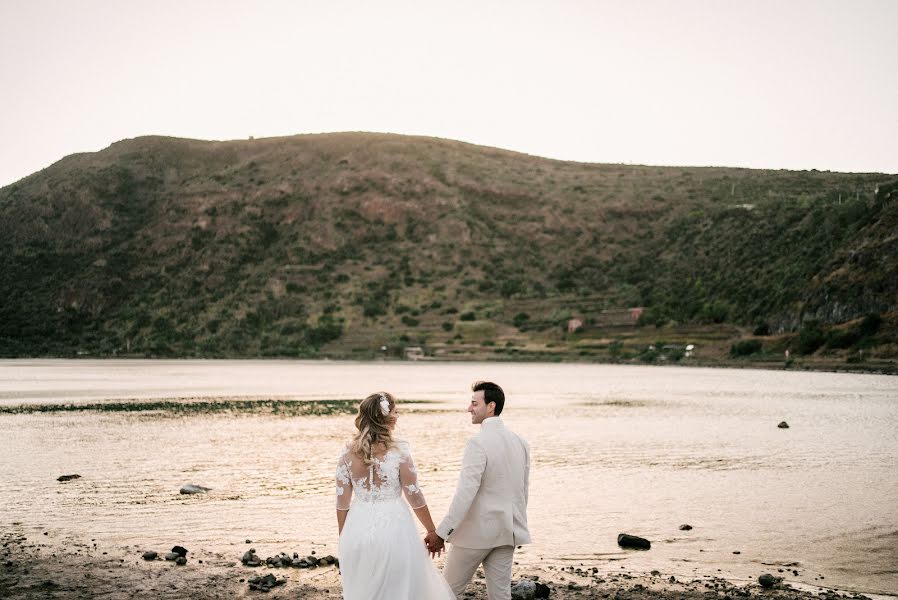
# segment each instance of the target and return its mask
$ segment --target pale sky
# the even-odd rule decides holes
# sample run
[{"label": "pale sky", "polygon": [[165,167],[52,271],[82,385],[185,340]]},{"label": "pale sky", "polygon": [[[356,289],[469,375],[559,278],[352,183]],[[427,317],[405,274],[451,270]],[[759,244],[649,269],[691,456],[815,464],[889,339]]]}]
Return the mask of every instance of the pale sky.
[{"label": "pale sky", "polygon": [[370,131],[437,136],[565,160],[662,165],[703,165],[898,173],[898,0],[688,0],[404,1],[389,0],[0,0],[0,186],[7,185],[73,152],[99,150],[120,139],[150,134],[217,140],[342,131]]}]

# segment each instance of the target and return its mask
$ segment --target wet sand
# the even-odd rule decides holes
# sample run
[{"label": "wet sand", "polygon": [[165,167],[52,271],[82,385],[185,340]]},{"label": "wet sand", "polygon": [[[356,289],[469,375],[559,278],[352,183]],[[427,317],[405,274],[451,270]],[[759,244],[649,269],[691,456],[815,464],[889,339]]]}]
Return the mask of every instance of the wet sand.
[{"label": "wet sand", "polygon": [[[243,566],[238,557],[188,548],[187,564],[181,566],[161,558],[170,548],[105,548],[92,541],[71,538],[55,539],[49,535],[27,535],[14,526],[0,535],[0,597],[25,600],[52,598],[107,598],[111,600],[170,598],[218,599],[252,597],[336,600],[342,598],[338,569],[332,565],[308,569]],[[569,567],[548,565],[515,567],[514,580],[529,578],[549,586],[551,600],[601,599],[628,600],[707,600],[715,597],[724,600],[761,598],[769,600],[824,600],[838,598],[867,599],[864,595],[843,593],[823,588],[795,589],[783,581],[771,589],[764,589],[756,582],[730,582],[710,576],[685,580],[661,573],[603,573],[589,566]],[[248,580],[268,573],[286,581],[267,592],[250,590]],[[482,574],[479,570],[465,592],[465,599],[488,600]],[[141,557],[146,550],[157,551],[161,557],[149,562]]]}]

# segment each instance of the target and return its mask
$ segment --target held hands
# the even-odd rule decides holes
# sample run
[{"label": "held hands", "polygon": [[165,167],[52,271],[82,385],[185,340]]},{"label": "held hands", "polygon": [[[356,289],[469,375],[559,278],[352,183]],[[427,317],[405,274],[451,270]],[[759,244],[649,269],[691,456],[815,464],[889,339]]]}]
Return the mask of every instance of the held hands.
[{"label": "held hands", "polygon": [[441,552],[445,547],[445,541],[434,531],[432,531],[427,533],[424,539],[425,544],[432,557],[439,556]]}]

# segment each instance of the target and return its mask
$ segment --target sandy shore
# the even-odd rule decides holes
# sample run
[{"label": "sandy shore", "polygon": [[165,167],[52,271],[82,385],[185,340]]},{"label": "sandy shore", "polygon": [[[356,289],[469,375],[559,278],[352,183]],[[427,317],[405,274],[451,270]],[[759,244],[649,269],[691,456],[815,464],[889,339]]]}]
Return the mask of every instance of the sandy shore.
[{"label": "sandy shore", "polygon": [[[249,567],[242,565],[238,557],[188,548],[188,563],[182,566],[160,559],[149,561],[142,559],[143,551],[156,550],[162,557],[170,548],[103,548],[91,540],[57,539],[35,534],[26,535],[15,527],[0,534],[0,598],[26,599],[49,598],[106,598],[114,600],[140,598],[186,598],[209,599],[251,597],[336,600],[342,598],[338,570],[332,565],[312,569]],[[514,579],[534,578],[551,588],[550,599],[679,600],[761,598],[769,600],[822,600],[837,598],[866,599],[863,595],[841,593],[831,590],[798,590],[781,583],[770,589],[763,589],[757,582],[738,584],[711,577],[681,581],[663,574],[603,573],[588,566],[563,568],[549,565],[545,567],[515,567]],[[270,573],[286,582],[268,592],[249,590],[249,579]],[[478,572],[464,595],[473,600],[487,600],[482,574]]]}]

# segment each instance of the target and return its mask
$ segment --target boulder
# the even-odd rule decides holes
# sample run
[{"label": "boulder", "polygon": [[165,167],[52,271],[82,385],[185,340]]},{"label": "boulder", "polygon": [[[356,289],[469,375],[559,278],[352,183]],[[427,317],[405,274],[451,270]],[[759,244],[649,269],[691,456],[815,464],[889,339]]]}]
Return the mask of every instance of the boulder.
[{"label": "boulder", "polygon": [[212,489],[194,484],[186,484],[180,487],[180,494],[195,494],[206,493]]},{"label": "boulder", "polygon": [[785,421],[783,421],[778,424],[778,428],[784,429],[788,429],[789,427],[788,423]]},{"label": "boulder", "polygon": [[189,551],[185,548],[180,546],[175,545],[171,550],[172,553],[175,553],[180,556],[185,557],[188,552]]},{"label": "boulder", "polygon": [[187,561],[186,557],[182,556],[178,556],[175,562],[177,565],[181,566],[186,565]]},{"label": "boulder", "polygon": [[680,531],[681,530],[686,531],[692,530],[694,528],[691,525],[687,524],[683,524],[679,526]]},{"label": "boulder", "polygon": [[760,576],[758,579],[759,584],[764,588],[772,588],[780,579],[768,573]]},{"label": "boulder", "polygon": [[536,583],[527,579],[521,579],[513,584],[511,588],[511,596],[512,600],[534,600],[536,592]]},{"label": "boulder", "polygon": [[178,560],[176,559],[180,557],[180,555],[174,552],[171,552],[166,554],[164,558],[165,558],[166,561],[173,561]]},{"label": "boulder", "polygon": [[57,478],[57,481],[62,482],[64,482],[72,480],[81,478],[82,477],[78,474],[73,474],[69,475],[63,475]]},{"label": "boulder", "polygon": [[630,548],[647,550],[650,549],[651,545],[650,541],[644,538],[623,533],[618,535],[617,542],[619,546],[626,548]]},{"label": "boulder", "polygon": [[142,556],[144,560],[151,561],[156,560],[158,556],[158,553],[154,551],[146,551],[148,552],[144,552]]},{"label": "boulder", "polygon": [[536,584],[535,598],[540,599],[545,599],[549,598],[551,589],[547,585],[539,583]]}]

